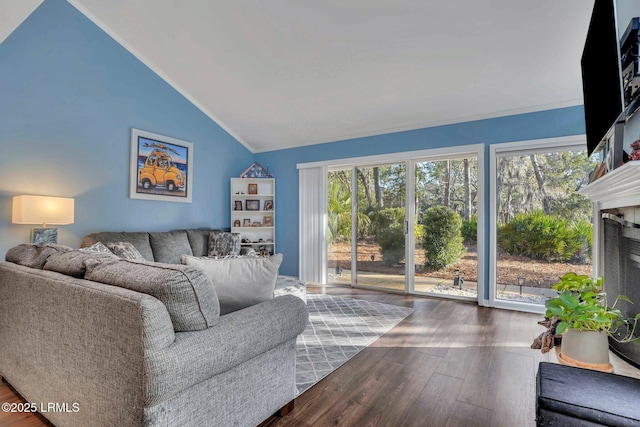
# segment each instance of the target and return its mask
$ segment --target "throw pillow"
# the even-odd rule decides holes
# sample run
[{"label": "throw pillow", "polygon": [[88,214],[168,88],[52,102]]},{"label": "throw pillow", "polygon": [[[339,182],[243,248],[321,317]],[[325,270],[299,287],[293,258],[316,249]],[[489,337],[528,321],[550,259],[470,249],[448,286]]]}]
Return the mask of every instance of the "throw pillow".
[{"label": "throw pillow", "polygon": [[192,331],[206,329],[217,322],[220,314],[220,308],[215,289],[208,277],[199,269],[178,264],[149,263],[144,261],[119,259],[111,262],[102,262],[90,260],[85,260],[86,270],[85,279],[121,287],[148,294],[160,300],[166,307],[173,324],[174,331]]},{"label": "throw pillow", "polygon": [[73,249],[66,246],[54,244],[21,244],[9,249],[6,253],[5,257],[6,261],[32,268],[42,269],[44,266],[48,258],[52,255],[58,253],[71,251]]},{"label": "throw pillow", "polygon": [[120,258],[124,259],[133,260],[139,260],[143,261],[145,259],[133,244],[128,242],[108,242],[106,245],[114,254]]},{"label": "throw pillow", "polygon": [[241,237],[240,233],[234,233],[214,231],[209,234],[209,245],[208,256],[218,256],[239,255],[241,247]]},{"label": "throw pillow", "polygon": [[282,254],[277,254],[271,257],[242,257],[218,259],[198,257],[183,255],[181,259],[183,264],[201,268],[213,283],[220,303],[220,314],[223,315],[273,298],[274,290],[278,275],[278,270],[282,260]]},{"label": "throw pillow", "polygon": [[96,242],[96,243],[88,247],[83,248],[79,249],[80,251],[89,252],[94,252],[103,253],[111,255],[114,255],[112,251],[106,246],[101,242]]}]

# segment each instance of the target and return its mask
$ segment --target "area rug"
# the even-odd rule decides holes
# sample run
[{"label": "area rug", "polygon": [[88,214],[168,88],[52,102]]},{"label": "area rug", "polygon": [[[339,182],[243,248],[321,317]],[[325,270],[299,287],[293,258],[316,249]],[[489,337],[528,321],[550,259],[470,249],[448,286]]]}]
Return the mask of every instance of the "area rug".
[{"label": "area rug", "polygon": [[298,393],[303,392],[329,374],[376,340],[413,312],[413,309],[399,306],[320,294],[308,293],[307,302],[309,314],[309,322],[307,327],[297,340],[296,363],[296,381]]}]

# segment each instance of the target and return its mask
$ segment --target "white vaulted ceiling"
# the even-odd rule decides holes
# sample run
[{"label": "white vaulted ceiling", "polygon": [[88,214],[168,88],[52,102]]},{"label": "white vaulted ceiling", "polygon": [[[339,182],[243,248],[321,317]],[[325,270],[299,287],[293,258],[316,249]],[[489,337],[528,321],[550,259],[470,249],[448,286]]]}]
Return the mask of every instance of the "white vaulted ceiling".
[{"label": "white vaulted ceiling", "polygon": [[[326,0],[304,1],[280,0],[68,0],[77,8],[250,149],[258,152],[510,114],[582,104],[580,58],[593,5],[593,0]],[[28,7],[36,8],[40,1],[0,0],[0,5],[22,3],[13,20],[26,17]],[[4,14],[0,24],[0,42],[4,39]]]}]

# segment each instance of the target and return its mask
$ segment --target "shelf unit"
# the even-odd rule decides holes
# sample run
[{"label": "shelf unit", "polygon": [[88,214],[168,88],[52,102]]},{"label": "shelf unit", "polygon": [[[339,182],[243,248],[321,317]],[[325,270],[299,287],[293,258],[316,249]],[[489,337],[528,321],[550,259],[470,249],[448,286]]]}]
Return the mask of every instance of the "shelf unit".
[{"label": "shelf unit", "polygon": [[[231,178],[230,185],[231,232],[240,233],[243,240],[247,239],[252,242],[242,242],[242,248],[254,248],[258,253],[267,254],[275,254],[275,178]],[[270,225],[266,224],[270,220]]]}]

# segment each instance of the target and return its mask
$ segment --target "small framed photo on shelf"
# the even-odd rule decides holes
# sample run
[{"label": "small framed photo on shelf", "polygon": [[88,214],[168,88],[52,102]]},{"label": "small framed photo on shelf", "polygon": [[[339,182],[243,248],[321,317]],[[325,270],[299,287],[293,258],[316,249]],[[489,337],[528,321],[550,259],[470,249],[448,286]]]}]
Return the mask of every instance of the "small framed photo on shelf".
[{"label": "small framed photo on shelf", "polygon": [[256,183],[249,183],[248,186],[248,194],[258,194],[258,184]]},{"label": "small framed photo on shelf", "polygon": [[263,226],[268,227],[274,226],[273,225],[273,217],[271,216],[264,216],[263,219]]},{"label": "small framed photo on shelf", "polygon": [[246,200],[246,210],[251,211],[259,211],[260,209],[260,201],[258,200]]},{"label": "small framed photo on shelf", "polygon": [[251,225],[251,220],[249,218],[245,218],[244,220],[243,218],[243,227],[250,227]]},{"label": "small framed photo on shelf", "polygon": [[268,211],[272,211],[273,209],[273,200],[265,200],[264,205],[264,206],[263,210]]},{"label": "small framed photo on shelf", "polygon": [[239,219],[236,219],[233,224],[234,227],[240,227],[241,225],[241,223]]},{"label": "small framed photo on shelf", "polygon": [[234,210],[238,211],[242,211],[243,210],[242,201],[238,200],[234,202]]}]

